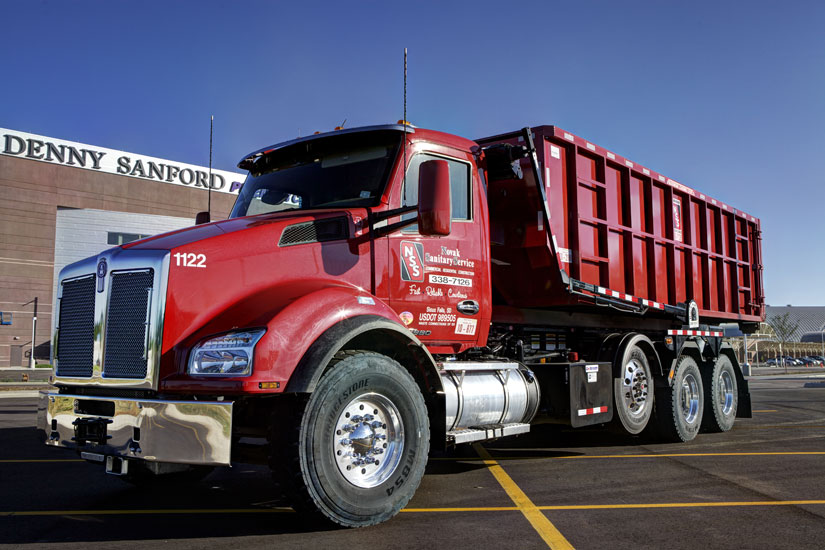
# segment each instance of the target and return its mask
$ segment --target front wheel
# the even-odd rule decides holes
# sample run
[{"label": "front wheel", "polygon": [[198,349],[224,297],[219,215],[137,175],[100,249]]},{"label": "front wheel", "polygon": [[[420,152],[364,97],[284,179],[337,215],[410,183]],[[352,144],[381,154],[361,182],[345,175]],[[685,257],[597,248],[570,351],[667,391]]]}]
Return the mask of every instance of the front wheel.
[{"label": "front wheel", "polygon": [[661,438],[667,441],[689,441],[695,438],[701,425],[704,409],[704,393],[700,371],[695,360],[687,354],[678,359],[675,369],[672,384],[657,391],[655,413],[655,425],[656,431]]},{"label": "front wheel", "polygon": [[[381,354],[360,351],[340,353],[321,379],[303,409],[294,432],[292,459],[286,461],[287,472],[274,472],[292,478],[287,487],[296,509],[348,527],[357,527],[377,524],[394,516],[412,497],[423,476],[429,449],[429,423],[424,399],[414,379],[399,363]],[[272,440],[274,446],[287,445],[291,442]]]}]

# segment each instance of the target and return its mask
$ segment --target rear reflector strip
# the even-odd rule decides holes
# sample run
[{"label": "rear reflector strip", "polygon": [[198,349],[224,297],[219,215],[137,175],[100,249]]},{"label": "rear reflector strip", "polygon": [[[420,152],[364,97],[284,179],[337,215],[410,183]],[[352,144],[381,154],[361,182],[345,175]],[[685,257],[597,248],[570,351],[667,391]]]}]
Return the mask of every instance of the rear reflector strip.
[{"label": "rear reflector strip", "polygon": [[675,335],[682,336],[694,336],[717,337],[723,337],[725,333],[717,331],[711,331],[689,330],[668,330],[668,335],[675,336]]},{"label": "rear reflector strip", "polygon": [[607,413],[608,407],[606,406],[602,406],[600,407],[584,409],[578,409],[578,416],[584,416],[603,413]]},{"label": "rear reflector strip", "polygon": [[643,306],[663,310],[664,308],[664,304],[636,297],[628,294],[622,293],[602,287],[596,287],[596,292],[603,295],[614,298],[643,305]]}]

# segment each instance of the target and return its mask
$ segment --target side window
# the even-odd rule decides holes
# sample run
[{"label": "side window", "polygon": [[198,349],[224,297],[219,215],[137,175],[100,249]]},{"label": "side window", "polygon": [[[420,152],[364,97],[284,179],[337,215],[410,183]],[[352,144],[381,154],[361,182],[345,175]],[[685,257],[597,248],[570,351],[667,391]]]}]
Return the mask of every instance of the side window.
[{"label": "side window", "polygon": [[[403,193],[402,206],[417,205],[417,199],[419,168],[422,163],[431,160],[447,160],[449,165],[451,194],[452,220],[471,220],[472,214],[470,195],[471,181],[469,164],[456,161],[437,156],[425,154],[418,154],[412,158],[406,177],[406,186]],[[407,229],[416,231],[416,225]],[[416,214],[412,213],[404,217],[411,217]]]}]

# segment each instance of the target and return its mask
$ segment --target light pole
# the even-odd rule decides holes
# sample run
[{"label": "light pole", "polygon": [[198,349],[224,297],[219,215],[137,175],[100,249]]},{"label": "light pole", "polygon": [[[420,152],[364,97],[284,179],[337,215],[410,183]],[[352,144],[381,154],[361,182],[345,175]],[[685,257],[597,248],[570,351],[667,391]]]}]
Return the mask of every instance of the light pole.
[{"label": "light pole", "polygon": [[35,297],[33,301],[29,302],[34,304],[33,316],[32,323],[32,335],[30,356],[29,365],[30,370],[35,368],[35,359],[34,355],[35,345],[36,331],[37,317],[38,297]]}]

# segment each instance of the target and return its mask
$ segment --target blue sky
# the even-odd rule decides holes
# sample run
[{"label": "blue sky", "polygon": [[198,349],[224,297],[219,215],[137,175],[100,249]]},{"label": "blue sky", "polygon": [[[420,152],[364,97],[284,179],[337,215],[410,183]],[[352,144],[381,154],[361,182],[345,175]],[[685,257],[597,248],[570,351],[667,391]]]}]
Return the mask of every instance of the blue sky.
[{"label": "blue sky", "polygon": [[337,126],[346,118],[348,127],[397,121],[402,115],[402,48],[409,48],[408,117],[414,124],[474,138],[517,129],[525,125],[555,124],[762,219],[766,294],[769,305],[825,305],[825,61],[825,1],[561,2],[428,2],[233,2],[1,1],[0,33],[4,44],[0,90],[0,127],[203,165],[208,163],[209,115],[215,115],[215,168],[232,170],[243,154],[269,144]]}]

